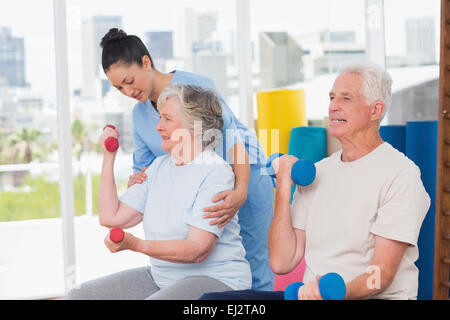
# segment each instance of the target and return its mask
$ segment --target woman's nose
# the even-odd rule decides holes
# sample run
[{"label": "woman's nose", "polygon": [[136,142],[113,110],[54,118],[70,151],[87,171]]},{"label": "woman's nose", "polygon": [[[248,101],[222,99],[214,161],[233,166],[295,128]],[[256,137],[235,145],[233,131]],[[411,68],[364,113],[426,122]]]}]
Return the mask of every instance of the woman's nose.
[{"label": "woman's nose", "polygon": [[126,86],[124,87],[123,88],[124,92],[126,96],[131,97],[133,97],[133,91],[131,87],[130,86]]},{"label": "woman's nose", "polygon": [[162,131],[162,127],[161,120],[157,123],[156,128],[156,129],[158,132]]}]

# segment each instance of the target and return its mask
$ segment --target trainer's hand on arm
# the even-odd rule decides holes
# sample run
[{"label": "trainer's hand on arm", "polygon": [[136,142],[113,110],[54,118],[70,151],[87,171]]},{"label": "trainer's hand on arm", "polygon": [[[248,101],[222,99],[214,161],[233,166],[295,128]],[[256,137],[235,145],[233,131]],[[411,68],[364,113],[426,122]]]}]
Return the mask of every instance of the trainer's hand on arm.
[{"label": "trainer's hand on arm", "polygon": [[241,142],[234,145],[230,155],[233,159],[233,165],[232,165],[235,176],[235,186],[234,190],[227,190],[220,193],[213,197],[211,201],[215,203],[222,200],[223,202],[214,206],[207,207],[203,209],[205,213],[202,218],[218,218],[210,222],[211,225],[219,224],[220,229],[221,228],[226,225],[234,216],[247,199],[247,195],[250,173],[249,156],[243,144]]},{"label": "trainer's hand on arm", "polygon": [[210,222],[210,225],[220,224],[219,225],[220,228],[224,227],[234,216],[238,212],[240,208],[245,202],[246,198],[240,190],[236,189],[237,190],[230,190],[224,191],[216,195],[211,201],[215,203],[219,201],[224,200],[223,202],[214,206],[204,208],[203,211],[206,212],[210,212],[203,215],[203,218],[218,218]]},{"label": "trainer's hand on arm", "polygon": [[134,175],[129,176],[128,186],[127,186],[128,188],[135,184],[141,184],[144,182],[147,177],[145,173],[146,167],[144,166],[141,171],[138,171],[133,174]]}]

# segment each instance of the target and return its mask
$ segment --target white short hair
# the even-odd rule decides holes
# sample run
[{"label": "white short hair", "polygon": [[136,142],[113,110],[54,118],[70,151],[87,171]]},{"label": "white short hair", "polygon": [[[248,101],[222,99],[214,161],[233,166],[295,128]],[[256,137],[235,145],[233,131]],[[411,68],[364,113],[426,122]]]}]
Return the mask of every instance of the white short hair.
[{"label": "white short hair", "polygon": [[365,98],[366,103],[369,105],[378,100],[383,102],[385,106],[385,109],[379,120],[381,122],[390,106],[392,99],[391,94],[392,84],[393,82],[391,76],[382,68],[374,63],[366,61],[352,63],[345,66],[340,70],[339,75],[346,74],[356,74],[360,76],[362,83],[361,93]]},{"label": "white short hair", "polygon": [[[157,101],[157,109],[159,110],[169,98],[176,98],[180,103],[180,112],[183,123],[190,132],[194,133],[196,123],[201,124],[202,135],[208,134],[208,130],[218,130],[219,132],[223,128],[224,122],[222,115],[222,107],[218,96],[213,90],[194,85],[184,85],[174,84],[163,89]],[[211,144],[214,148],[218,143],[217,138],[212,142],[205,140],[203,142],[203,148]]]}]

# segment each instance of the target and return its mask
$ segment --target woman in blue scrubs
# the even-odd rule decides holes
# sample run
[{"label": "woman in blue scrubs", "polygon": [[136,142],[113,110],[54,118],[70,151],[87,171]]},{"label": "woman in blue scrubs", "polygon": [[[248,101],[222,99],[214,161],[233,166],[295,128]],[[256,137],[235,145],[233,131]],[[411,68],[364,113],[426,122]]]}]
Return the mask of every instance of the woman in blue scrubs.
[{"label": "woman in blue scrubs", "polygon": [[213,198],[212,202],[222,202],[211,207],[204,208],[206,218],[217,218],[210,223],[223,226],[239,211],[238,217],[247,259],[249,261],[252,273],[252,288],[256,290],[273,290],[274,276],[269,266],[267,242],[267,234],[272,219],[274,194],[271,177],[264,174],[265,154],[255,135],[237,119],[217,90],[212,80],[197,74],[176,70],[169,73],[163,73],[155,69],[151,56],[143,43],[137,36],[127,35],[124,31],[113,28],[101,40],[102,54],[102,66],[108,79],[121,93],[138,101],[133,110],[133,139],[134,143],[133,164],[134,175],[130,177],[129,186],[135,183],[142,183],[146,177],[142,169],[149,166],[156,157],[167,154],[161,147],[161,138],[156,129],[160,118],[156,108],[156,102],[162,90],[169,85],[178,84],[190,84],[212,89],[216,92],[222,105],[222,114],[224,122],[221,141],[215,151],[231,164],[235,175],[235,189],[222,192]]}]

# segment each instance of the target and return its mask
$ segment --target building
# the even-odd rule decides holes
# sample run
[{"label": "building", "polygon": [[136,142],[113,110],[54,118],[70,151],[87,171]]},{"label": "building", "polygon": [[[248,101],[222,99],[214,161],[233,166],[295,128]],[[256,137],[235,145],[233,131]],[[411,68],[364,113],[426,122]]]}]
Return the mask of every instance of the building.
[{"label": "building", "polygon": [[145,33],[145,43],[153,59],[171,59],[174,57],[173,48],[173,31],[152,31]]},{"label": "building", "polygon": [[216,86],[222,97],[227,98],[231,91],[229,87],[229,83],[228,66],[232,60],[229,53],[225,52],[224,47],[224,40],[219,38],[217,33],[218,11],[213,11],[201,12],[188,8],[184,8],[180,13],[177,29],[175,31],[175,56],[180,59],[183,69],[204,75],[212,79]]},{"label": "building", "polygon": [[344,65],[354,61],[362,60],[366,59],[365,44],[356,42],[356,36],[354,31],[336,31],[324,30],[320,32],[320,41],[322,49],[322,55],[314,59],[314,74],[316,75],[336,72]]},{"label": "building", "polygon": [[25,87],[27,86],[25,74],[25,53],[24,38],[17,38],[12,36],[10,28],[2,27],[4,28],[0,28],[0,79],[4,79],[3,83],[10,87]]},{"label": "building", "polygon": [[215,39],[215,33],[217,30],[217,24],[218,14],[216,11],[203,13],[196,11],[191,8],[184,8],[180,11],[174,36],[176,46],[174,48],[174,52],[175,56],[183,59],[186,71],[192,69],[192,56],[198,52],[201,51],[213,49],[217,51],[217,47],[221,50],[221,45],[217,45],[217,39]]},{"label": "building", "polygon": [[197,15],[196,20],[197,20],[198,28],[198,37],[197,41],[200,42],[205,42],[210,41],[213,37],[214,34],[217,30],[217,28],[218,12],[216,11],[213,12],[201,13]]},{"label": "building", "polygon": [[102,70],[101,63],[101,52],[100,42],[104,35],[112,28],[122,28],[122,17],[118,16],[94,16],[82,22],[82,62],[83,66],[82,71],[82,79],[81,96],[84,98],[100,98],[96,96],[102,93],[102,97],[108,90],[103,89],[100,79]]},{"label": "building", "polygon": [[303,63],[302,58],[303,52],[301,46],[286,32],[261,32],[259,35],[260,49],[260,68],[261,86],[264,88],[273,88],[282,86],[301,81],[303,80]]},{"label": "building", "polygon": [[145,33],[145,44],[148,49],[151,56],[154,64],[157,69],[162,71],[166,71],[166,61],[174,59],[173,38],[173,31],[151,31]]},{"label": "building", "polygon": [[[439,91],[439,86],[438,69],[433,66],[420,66],[418,67],[408,67],[389,70],[395,76],[401,72],[405,75],[410,75],[410,77],[416,81],[411,81],[409,85],[400,86],[392,91],[392,101],[387,116],[390,124],[404,125],[409,121],[428,121],[438,119]],[[406,80],[401,80],[400,76],[397,76],[398,81],[405,83]]]},{"label": "building", "polygon": [[226,98],[229,92],[228,88],[227,79],[227,72],[226,68],[227,56],[224,54],[218,53],[200,52],[193,55],[193,70],[197,73],[209,77],[213,79],[217,89],[220,93],[222,97]]},{"label": "building", "polygon": [[432,17],[421,17],[417,18],[410,18],[405,20],[406,38],[406,51],[408,56],[415,61],[414,65],[435,64],[436,62],[436,53],[435,30],[435,19]]}]

